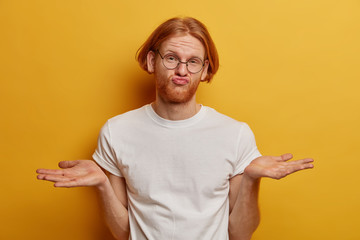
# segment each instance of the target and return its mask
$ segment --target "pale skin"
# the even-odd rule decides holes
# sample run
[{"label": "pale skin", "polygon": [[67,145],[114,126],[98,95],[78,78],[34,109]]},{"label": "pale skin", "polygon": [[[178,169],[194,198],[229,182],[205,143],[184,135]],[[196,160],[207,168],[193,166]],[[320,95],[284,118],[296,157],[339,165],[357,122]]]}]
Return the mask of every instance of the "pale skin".
[{"label": "pale skin", "polygon": [[[229,220],[229,240],[249,240],[259,224],[260,218],[258,203],[258,196],[260,181],[263,177],[279,179],[298,171],[313,168],[313,159],[309,158],[291,161],[293,156],[289,154],[278,156],[263,156],[254,160],[246,168],[243,174],[235,176],[229,180],[230,189],[229,194],[230,211]],[[38,179],[54,182],[54,187],[74,187],[87,186],[94,187],[97,191],[107,224],[116,239],[129,239],[129,222],[127,208],[126,182],[124,178],[118,177],[104,171],[94,162],[90,160],[77,160],[59,162],[60,169],[37,169]],[[205,60],[205,66],[199,73],[193,74],[188,71],[184,63],[171,71],[164,67],[158,54],[149,51],[147,58],[149,72],[154,73],[156,84],[156,100],[151,104],[157,114],[166,119],[173,120],[182,120],[193,116],[200,110],[201,105],[197,103],[195,94],[188,94],[191,90],[195,90],[200,82],[205,79],[209,63]],[[203,59],[206,51],[200,41],[189,35],[178,35],[170,38],[162,43],[159,49],[162,54],[174,53],[184,62],[195,56]],[[177,84],[178,79],[187,83]]]}]

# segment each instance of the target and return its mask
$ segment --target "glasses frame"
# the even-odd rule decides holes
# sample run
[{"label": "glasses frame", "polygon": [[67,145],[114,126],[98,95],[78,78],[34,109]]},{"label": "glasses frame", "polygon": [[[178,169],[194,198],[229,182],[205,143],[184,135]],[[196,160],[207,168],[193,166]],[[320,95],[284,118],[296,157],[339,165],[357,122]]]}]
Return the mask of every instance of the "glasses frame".
[{"label": "glasses frame", "polygon": [[195,72],[189,70],[188,65],[189,62],[192,58],[185,62],[182,62],[178,56],[174,54],[173,54],[176,58],[178,62],[176,66],[172,68],[167,67],[164,62],[165,55],[166,56],[169,54],[165,54],[164,57],[163,57],[158,49],[156,50],[160,57],[161,57],[163,65],[165,65],[163,66],[169,70],[172,70],[177,68],[180,64],[186,64],[186,68],[190,73],[195,74],[200,72],[203,68],[205,64],[205,61],[201,60],[200,58],[196,57],[197,58],[201,61],[202,65],[199,71]]}]

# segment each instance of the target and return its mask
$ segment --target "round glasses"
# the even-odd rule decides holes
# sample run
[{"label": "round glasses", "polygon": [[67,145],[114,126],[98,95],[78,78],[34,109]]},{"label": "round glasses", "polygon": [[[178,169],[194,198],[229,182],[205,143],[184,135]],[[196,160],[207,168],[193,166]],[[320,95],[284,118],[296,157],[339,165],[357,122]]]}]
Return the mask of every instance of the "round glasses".
[{"label": "round glasses", "polygon": [[179,57],[176,55],[171,53],[167,54],[163,57],[159,51],[158,49],[157,52],[160,56],[162,60],[163,65],[168,69],[171,70],[176,68],[180,65],[178,64],[186,64],[187,69],[189,72],[194,74],[200,72],[205,64],[200,58],[196,57],[194,57],[185,62],[180,61]]}]

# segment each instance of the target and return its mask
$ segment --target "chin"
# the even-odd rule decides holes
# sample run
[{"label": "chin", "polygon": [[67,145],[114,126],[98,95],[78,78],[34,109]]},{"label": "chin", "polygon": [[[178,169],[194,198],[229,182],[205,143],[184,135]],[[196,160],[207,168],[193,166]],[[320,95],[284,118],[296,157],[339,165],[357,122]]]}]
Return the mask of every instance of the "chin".
[{"label": "chin", "polygon": [[194,95],[186,94],[167,94],[165,95],[161,95],[161,98],[165,100],[167,102],[174,104],[180,104],[189,102],[193,99]]},{"label": "chin", "polygon": [[193,100],[195,96],[198,87],[200,83],[200,81],[193,80],[191,81],[186,85],[179,86],[172,83],[171,78],[171,77],[164,81],[158,80],[156,83],[157,95],[165,102],[171,103],[174,104],[182,104],[187,103]]},{"label": "chin", "polygon": [[197,85],[195,86],[193,86],[187,89],[177,89],[171,88],[159,89],[159,96],[165,100],[167,102],[175,104],[181,104],[189,102],[194,99],[195,94],[197,89]]}]

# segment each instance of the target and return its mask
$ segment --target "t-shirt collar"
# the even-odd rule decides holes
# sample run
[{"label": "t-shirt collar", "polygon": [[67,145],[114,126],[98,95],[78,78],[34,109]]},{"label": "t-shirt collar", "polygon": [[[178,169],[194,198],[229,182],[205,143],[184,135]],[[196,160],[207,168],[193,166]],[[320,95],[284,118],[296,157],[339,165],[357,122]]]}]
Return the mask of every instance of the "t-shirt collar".
[{"label": "t-shirt collar", "polygon": [[194,124],[195,124],[202,119],[206,112],[206,107],[202,105],[201,106],[200,110],[193,116],[189,118],[182,120],[169,120],[161,117],[156,113],[151,105],[152,104],[149,104],[145,106],[146,111],[149,117],[158,124],[165,127],[172,128],[182,128],[190,126]]}]

